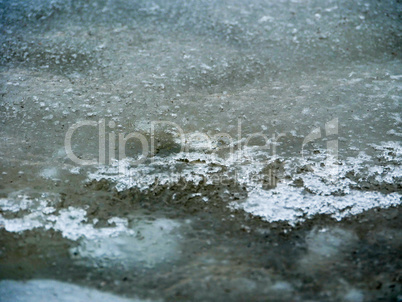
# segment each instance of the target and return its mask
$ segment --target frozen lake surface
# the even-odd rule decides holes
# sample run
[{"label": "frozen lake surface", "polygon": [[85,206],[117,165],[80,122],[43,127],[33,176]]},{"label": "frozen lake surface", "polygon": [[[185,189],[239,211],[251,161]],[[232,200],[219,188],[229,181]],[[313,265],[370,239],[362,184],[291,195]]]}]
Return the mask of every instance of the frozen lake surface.
[{"label": "frozen lake surface", "polygon": [[402,300],[401,260],[402,124],[401,4],[397,1],[298,0],[268,1],[147,1],[21,0],[0,2],[0,138],[0,301],[50,300],[61,301],[127,301],[230,301],[339,301]]}]

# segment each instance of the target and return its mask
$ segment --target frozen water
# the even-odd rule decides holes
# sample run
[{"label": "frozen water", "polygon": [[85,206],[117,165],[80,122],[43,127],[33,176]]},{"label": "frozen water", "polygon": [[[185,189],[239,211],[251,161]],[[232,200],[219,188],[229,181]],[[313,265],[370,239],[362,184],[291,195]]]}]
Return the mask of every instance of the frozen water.
[{"label": "frozen water", "polygon": [[[144,297],[166,297],[170,300],[264,300],[272,294],[273,299],[287,292],[282,300],[360,301],[372,297],[385,300],[398,298],[397,254],[402,175],[401,139],[401,4],[397,1],[356,0],[206,1],[161,0],[109,1],[14,0],[0,2],[0,233],[0,279],[65,276],[92,286],[104,280],[108,291],[133,293],[139,289]],[[338,263],[326,277],[323,273],[332,260]],[[214,263],[205,264],[201,259],[216,259]]]},{"label": "frozen water", "polygon": [[23,302],[27,301],[38,302],[48,301],[61,302],[96,302],[100,301],[109,302],[133,302],[150,301],[152,300],[130,299],[124,298],[97,290],[83,287],[76,285],[53,280],[33,280],[24,282],[20,281],[2,280],[0,283],[0,294],[2,302]]},{"label": "frozen water", "polygon": [[105,233],[99,234],[94,238],[86,238],[81,241],[79,247],[72,250],[71,253],[78,255],[85,260],[83,263],[90,264],[92,259],[96,264],[101,263],[106,266],[114,265],[122,262],[126,266],[153,267],[159,263],[170,261],[177,258],[178,247],[180,238],[172,233],[174,229],[176,229],[180,226],[177,222],[166,219],[159,219],[154,221],[141,221],[128,232],[122,232],[118,235],[111,236]]},{"label": "frozen water", "polygon": [[[164,218],[148,221],[146,217],[136,217],[136,222],[130,227],[127,219],[115,217],[108,219],[109,227],[101,228],[95,228],[93,224],[88,221],[86,211],[82,209],[71,207],[59,211],[55,214],[56,209],[49,206],[50,201],[44,198],[40,200],[34,200],[27,195],[18,195],[22,202],[16,207],[16,200],[9,198],[0,200],[0,206],[3,211],[17,212],[22,211],[29,211],[21,218],[5,219],[1,217],[0,222],[5,229],[10,232],[18,232],[40,228],[57,230],[66,238],[72,240],[79,240],[79,246],[71,250],[72,254],[85,258],[89,265],[91,259],[96,263],[105,263],[111,265],[122,262],[130,266],[139,264],[151,267],[161,262],[168,261],[176,257],[180,239],[180,235],[174,232],[181,226],[178,222]],[[39,205],[35,207],[35,201]]]}]

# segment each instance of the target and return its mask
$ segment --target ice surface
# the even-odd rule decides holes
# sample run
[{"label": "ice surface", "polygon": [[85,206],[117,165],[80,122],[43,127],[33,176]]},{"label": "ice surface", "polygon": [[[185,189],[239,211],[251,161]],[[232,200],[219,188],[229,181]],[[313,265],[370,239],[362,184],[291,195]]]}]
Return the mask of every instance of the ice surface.
[{"label": "ice surface", "polygon": [[99,234],[94,238],[86,238],[80,242],[80,246],[70,251],[75,255],[78,255],[85,260],[82,262],[87,265],[91,265],[91,263],[107,265],[114,265],[122,262],[126,266],[153,267],[158,264],[177,258],[180,238],[172,232],[180,226],[177,222],[166,219],[160,219],[153,221],[141,221],[128,232],[121,232],[120,234],[112,236],[105,233]]},{"label": "ice surface", "polygon": [[[0,224],[9,232],[18,232],[40,228],[47,230],[52,229],[60,232],[67,239],[80,242],[79,247],[71,249],[71,254],[86,259],[88,265],[102,263],[109,265],[116,263],[124,263],[129,266],[138,265],[152,267],[159,263],[171,260],[176,257],[181,235],[174,233],[180,227],[179,223],[173,220],[162,218],[150,221],[145,217],[137,217],[137,222],[130,226],[127,219],[115,217],[108,219],[109,227],[96,228],[93,223],[87,222],[87,214],[85,210],[72,207],[55,212],[54,207],[48,207],[48,200],[42,199],[38,208],[30,207],[29,213],[20,218],[6,219],[0,216]],[[19,208],[8,206],[17,204],[15,200],[9,198],[0,200],[1,210],[6,211],[17,212],[21,210],[27,210],[26,204],[22,203]],[[32,200],[29,196],[19,196],[23,201]]]},{"label": "ice surface", "polygon": [[[131,165],[130,160],[116,161],[113,165],[100,167],[97,171],[89,174],[89,181],[106,179],[115,185],[117,190],[122,191],[137,188],[143,191],[148,191],[157,186],[173,186],[182,182],[202,185],[210,184],[211,180],[234,179],[238,184],[248,187],[248,197],[243,203],[233,202],[228,206],[262,217],[269,222],[278,221],[286,221],[292,224],[320,214],[330,215],[338,220],[351,215],[355,215],[376,207],[386,208],[398,205],[402,202],[402,197],[397,189],[401,181],[402,174],[400,165],[401,159],[400,144],[395,142],[385,142],[380,145],[372,145],[381,164],[373,164],[373,158],[361,151],[357,157],[350,157],[344,161],[338,162],[332,170],[311,159],[280,159],[284,162],[282,173],[279,168],[271,165],[277,162],[269,158],[257,148],[245,148],[230,154],[227,158],[220,157],[215,153],[209,154],[201,151],[209,151],[213,148],[208,145],[202,145],[196,140],[197,151],[176,153],[172,155],[162,157],[156,156],[151,161],[138,165]],[[263,187],[264,178],[258,177],[266,167],[271,167],[269,171],[271,179],[278,173],[278,183],[273,184],[274,189],[268,190]],[[373,187],[372,190],[363,189],[359,184],[364,182]],[[323,158],[328,165],[328,160],[323,149],[323,155],[316,155],[318,159]],[[189,137],[196,137],[190,133]],[[170,170],[164,169],[168,165]]]},{"label": "ice surface", "polygon": [[[401,129],[401,4],[394,0],[328,0],[239,1],[129,0],[104,1],[17,0],[0,2],[0,230],[4,248],[0,250],[0,271],[22,279],[17,263],[21,262],[25,278],[31,263],[43,263],[43,274],[56,272],[52,262],[68,267],[65,273],[72,278],[99,278],[125,267],[133,270],[132,280],[144,280],[137,288],[148,288],[147,296],[154,291],[173,300],[212,300],[218,292],[235,300],[265,299],[268,294],[290,292],[295,300],[364,300],[379,288],[378,299],[396,298],[395,276],[391,274],[398,245],[385,235],[378,235],[364,217],[377,224],[385,211],[390,217],[385,231],[396,236],[398,227],[393,210],[400,211],[402,183]],[[334,266],[327,280],[319,273],[331,257],[354,268],[353,273]],[[87,123],[71,135],[71,149],[76,157],[97,164],[83,165],[73,161],[66,147],[66,133],[81,122]],[[122,292],[134,292],[133,287],[116,274],[108,286]],[[215,253],[223,256],[204,271],[201,253],[208,259],[217,259]],[[159,278],[140,275],[168,267]],[[48,252],[59,248],[66,252],[47,261]],[[381,246],[385,263],[372,261]],[[321,233],[321,224],[340,224]],[[315,256],[322,264],[308,268]],[[347,228],[348,223],[355,223],[356,232]],[[283,273],[295,269],[293,279]],[[355,263],[343,254],[356,255]],[[316,274],[312,282],[305,274]],[[269,230],[257,236],[257,229]]]},{"label": "ice surface", "polygon": [[61,302],[96,302],[100,301],[111,302],[133,302],[150,301],[152,300],[130,299],[121,297],[101,291],[63,282],[52,280],[39,280],[21,281],[4,280],[0,281],[0,296],[2,302],[23,302],[27,301],[38,302],[48,301]]}]

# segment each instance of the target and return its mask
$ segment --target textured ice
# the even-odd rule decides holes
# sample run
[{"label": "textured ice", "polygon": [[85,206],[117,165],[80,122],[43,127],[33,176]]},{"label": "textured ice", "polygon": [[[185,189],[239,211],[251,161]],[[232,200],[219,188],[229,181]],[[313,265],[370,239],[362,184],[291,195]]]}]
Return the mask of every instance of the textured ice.
[{"label": "textured ice", "polygon": [[[44,198],[41,202],[41,206],[35,208],[31,207],[26,215],[22,215],[22,218],[6,218],[0,215],[0,222],[7,231],[12,232],[19,232],[36,228],[53,229],[61,232],[64,237],[72,240],[76,240],[82,237],[90,239],[98,238],[100,236],[115,236],[122,233],[127,234],[134,233],[127,228],[127,219],[110,218],[109,223],[115,223],[116,227],[105,228],[101,229],[95,228],[92,224],[86,223],[87,219],[85,210],[78,208],[70,207],[67,209],[62,209],[56,214],[54,213],[56,209],[48,206],[48,202]],[[16,212],[13,208],[9,208],[5,205],[2,210],[10,210]],[[12,199],[11,202],[16,203]]]},{"label": "textured ice", "polygon": [[[227,1],[211,0],[91,0],[14,0],[0,2],[0,210],[0,230],[6,241],[0,255],[7,269],[0,274],[15,271],[13,278],[29,277],[31,263],[45,266],[37,274],[57,274],[58,267],[52,267],[53,255],[66,267],[65,276],[86,284],[110,276],[109,290],[135,294],[129,280],[142,291],[168,296],[167,300],[216,300],[216,292],[224,292],[228,300],[264,300],[273,291],[272,299],[333,301],[358,300],[370,293],[383,300],[393,299],[400,288],[395,281],[395,240],[377,232],[396,234],[399,225],[394,213],[400,213],[402,184],[401,155],[401,4],[395,0],[280,0]],[[71,146],[77,158],[100,161],[100,165],[81,166],[68,158],[65,149],[65,135],[72,125],[85,121],[97,125],[102,119],[105,127],[105,161],[100,154],[99,127],[85,126],[74,132]],[[134,132],[144,136],[149,146],[155,137],[154,156],[136,164],[144,148],[137,139],[129,139],[123,151],[118,138]],[[199,253],[217,260],[207,268],[189,259]],[[283,236],[279,234],[283,225],[310,220]],[[339,219],[371,210],[355,219],[339,222],[316,216],[322,214]],[[340,226],[325,232],[310,229],[324,224]],[[346,228],[350,224],[359,235],[358,246],[354,247],[355,234]],[[190,217],[194,233],[180,222]],[[124,266],[132,277],[121,283]],[[298,261],[305,253],[307,265],[297,268]],[[178,127],[186,134],[182,147]],[[151,133],[151,122],[158,122],[155,133]],[[377,274],[383,287],[376,291]],[[259,236],[254,227],[268,230]],[[319,250],[320,244],[327,244],[328,251]],[[335,263],[323,256],[325,252],[335,259]],[[386,219],[384,226],[374,223]],[[322,265],[313,266],[318,257]],[[381,247],[381,259],[375,260]],[[384,211],[373,209],[395,207]]]},{"label": "textured ice", "polygon": [[28,196],[24,194],[19,194],[17,193],[12,195],[17,195],[13,198],[4,198],[0,199],[0,208],[4,211],[18,212],[18,211],[22,210],[26,210],[31,207],[31,205],[34,201]]},{"label": "textured ice", "polygon": [[[127,218],[112,217],[107,220],[109,226],[101,228],[95,227],[97,219],[92,222],[88,222],[87,213],[84,209],[72,207],[60,210],[56,213],[56,209],[49,206],[52,202],[44,196],[40,198],[32,198],[26,195],[19,194],[12,198],[0,199],[0,207],[2,211],[17,213],[21,211],[29,212],[20,214],[21,218],[6,218],[0,215],[0,224],[9,232],[20,232],[40,228],[47,230],[52,229],[61,233],[63,237],[74,241],[79,240],[79,246],[71,250],[71,254],[87,259],[87,265],[105,262],[109,264],[117,262],[123,262],[127,265],[139,265],[151,267],[159,263],[173,259],[177,254],[180,238],[176,231],[180,228],[180,223],[173,220],[164,218],[149,220],[145,217],[139,216],[134,224],[130,227]],[[18,199],[23,202],[17,204]]]},{"label": "textured ice", "polygon": [[[116,190],[123,191],[133,187],[142,190],[150,190],[157,185],[173,186],[183,180],[199,184],[209,184],[214,175],[231,178],[235,177],[236,182],[247,187],[248,197],[244,202],[234,202],[228,205],[233,208],[242,209],[254,215],[259,216],[270,222],[277,221],[286,221],[292,224],[312,217],[317,214],[327,214],[339,220],[345,217],[358,214],[375,207],[381,207],[386,208],[398,205],[402,202],[402,197],[399,192],[384,193],[360,188],[359,182],[371,182],[378,187],[398,185],[402,178],[400,144],[393,142],[383,143],[372,147],[377,151],[376,156],[383,164],[372,164],[373,158],[364,152],[360,152],[357,157],[351,157],[344,161],[332,159],[322,150],[320,155],[310,158],[294,158],[290,160],[269,157],[256,147],[245,148],[234,152],[227,158],[220,157],[216,154],[195,151],[176,153],[163,157],[156,156],[148,162],[140,165],[130,165],[130,159],[115,161],[113,165],[100,167],[97,171],[89,174],[89,180],[96,180],[107,179],[115,184]],[[276,188],[267,190],[262,187],[260,175],[268,163],[273,163],[279,159],[284,162],[283,175],[277,175],[279,179]],[[211,150],[210,146],[203,145],[204,150]],[[322,166],[323,160],[328,166]],[[296,185],[299,181],[303,185]],[[195,145],[199,144],[196,139]]]},{"label": "textured ice", "polygon": [[232,204],[234,208],[240,208],[254,215],[259,216],[270,222],[277,221],[286,221],[292,224],[310,218],[318,214],[327,214],[339,220],[350,215],[355,215],[372,208],[381,207],[386,208],[401,204],[401,195],[396,193],[386,195],[376,192],[365,192],[353,191],[349,194],[345,196],[327,196],[313,195],[308,193],[304,194],[302,189],[292,187],[285,185],[281,185],[271,191],[259,191],[251,192],[245,202],[240,205],[236,204]]}]

